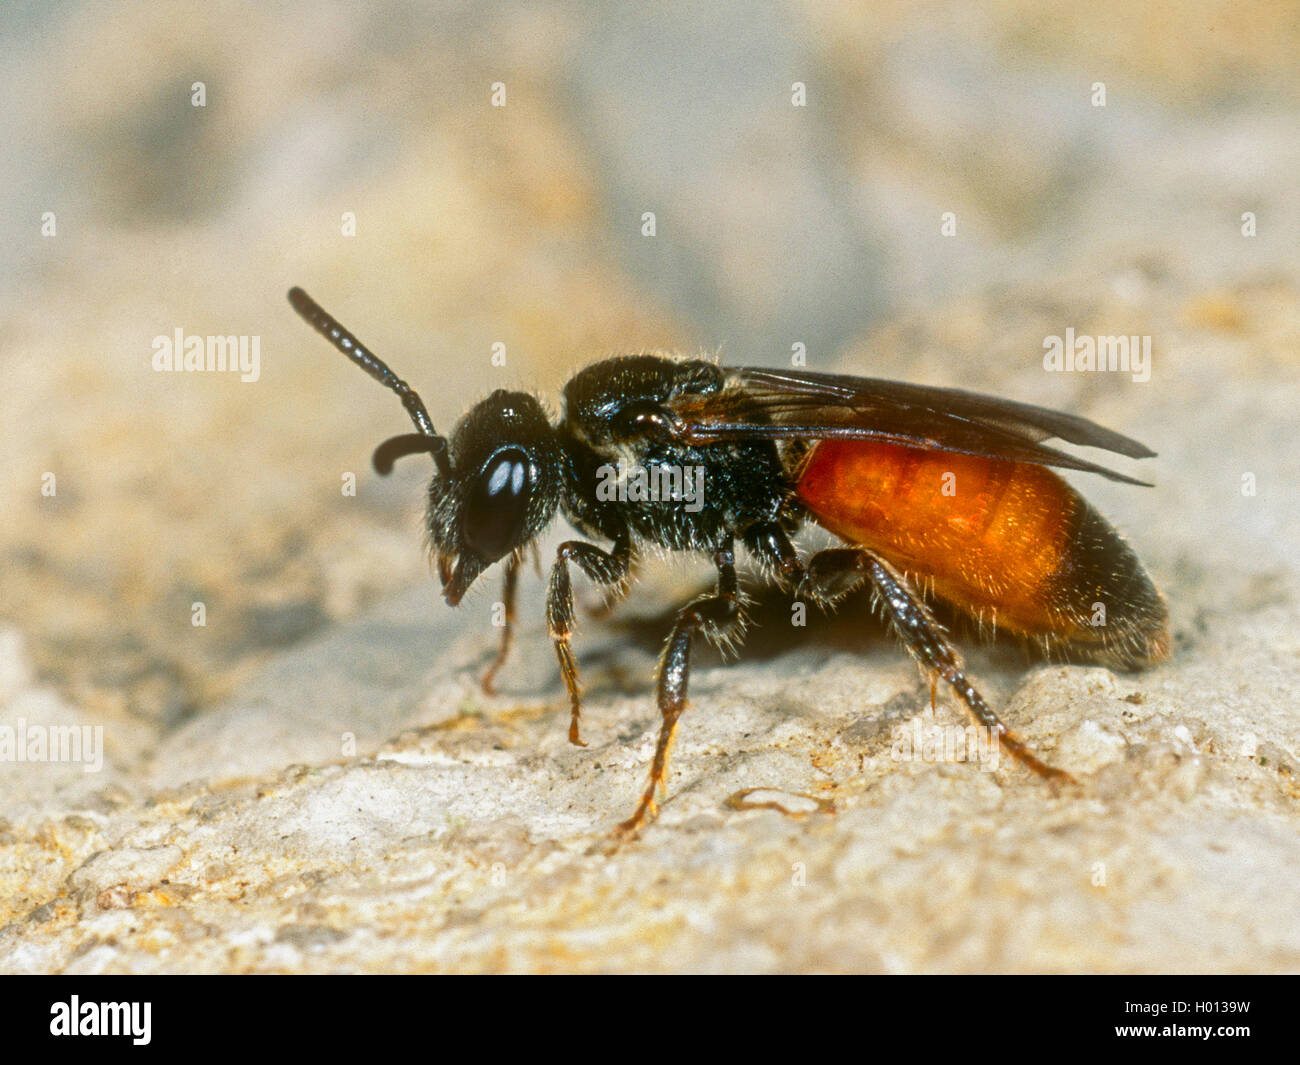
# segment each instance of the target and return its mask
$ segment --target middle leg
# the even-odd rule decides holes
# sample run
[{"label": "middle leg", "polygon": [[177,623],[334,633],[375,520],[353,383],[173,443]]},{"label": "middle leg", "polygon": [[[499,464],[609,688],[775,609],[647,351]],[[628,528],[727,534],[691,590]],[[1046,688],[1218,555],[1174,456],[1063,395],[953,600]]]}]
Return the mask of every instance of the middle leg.
[{"label": "middle leg", "polygon": [[726,635],[736,626],[741,614],[733,542],[729,539],[714,552],[714,563],[718,572],[718,581],[715,593],[697,598],[679,611],[659,665],[657,688],[657,701],[662,719],[648,783],[632,816],[617,827],[616,836],[623,838],[634,837],[657,813],[656,795],[666,784],[669,752],[680,716],[686,705],[690,666],[690,653],[693,637],[701,632],[716,640]]}]

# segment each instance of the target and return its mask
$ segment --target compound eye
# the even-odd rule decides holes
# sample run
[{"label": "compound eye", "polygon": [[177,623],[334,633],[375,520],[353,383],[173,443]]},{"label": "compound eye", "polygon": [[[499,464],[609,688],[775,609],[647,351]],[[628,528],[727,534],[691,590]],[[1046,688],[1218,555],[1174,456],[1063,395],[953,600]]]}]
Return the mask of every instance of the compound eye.
[{"label": "compound eye", "polygon": [[515,447],[497,451],[485,464],[473,484],[467,502],[463,526],[466,543],[481,558],[494,561],[504,556],[510,548],[516,545],[524,526],[528,505],[538,478],[537,467],[525,452]]}]

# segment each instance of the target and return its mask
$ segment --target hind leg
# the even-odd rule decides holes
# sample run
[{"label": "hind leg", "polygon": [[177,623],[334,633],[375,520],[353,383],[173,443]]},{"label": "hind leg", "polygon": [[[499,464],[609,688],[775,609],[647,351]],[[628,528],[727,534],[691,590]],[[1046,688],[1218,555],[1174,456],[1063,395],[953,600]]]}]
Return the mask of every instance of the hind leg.
[{"label": "hind leg", "polygon": [[963,662],[943,628],[903,576],[876,555],[861,548],[825,549],[807,562],[805,583],[811,594],[824,601],[837,598],[865,579],[872,582],[889,620],[911,654],[931,677],[933,698],[934,676],[940,677],[952,687],[976,723],[990,730],[996,741],[1018,761],[1039,776],[1053,783],[1073,783],[1074,779],[1067,773],[1045,763],[1009,730],[966,676]]}]

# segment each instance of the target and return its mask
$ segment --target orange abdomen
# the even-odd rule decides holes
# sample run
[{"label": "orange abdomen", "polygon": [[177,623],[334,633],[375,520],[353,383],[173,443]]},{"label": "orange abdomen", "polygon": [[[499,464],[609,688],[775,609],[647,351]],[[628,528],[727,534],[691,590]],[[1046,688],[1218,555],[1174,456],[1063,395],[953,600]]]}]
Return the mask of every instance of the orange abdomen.
[{"label": "orange abdomen", "polygon": [[797,496],[823,526],[848,541],[870,549],[972,616],[1018,633],[1084,646],[1134,665],[1163,655],[1167,646],[1165,607],[1132,551],[1095,510],[1057,474],[1039,465],[866,441],[822,440],[805,457],[797,478]]}]

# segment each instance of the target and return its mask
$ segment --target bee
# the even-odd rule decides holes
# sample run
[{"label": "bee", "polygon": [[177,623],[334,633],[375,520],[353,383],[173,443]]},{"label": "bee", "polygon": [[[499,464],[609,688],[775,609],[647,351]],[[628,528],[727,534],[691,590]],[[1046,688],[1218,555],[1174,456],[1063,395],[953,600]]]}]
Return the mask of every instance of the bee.
[{"label": "bee", "polygon": [[[376,472],[387,475],[398,457],[428,453],[436,468],[427,492],[427,532],[446,602],[454,607],[489,566],[503,563],[506,623],[498,652],[483,680],[488,691],[511,646],[517,578],[524,553],[561,514],[583,538],[561,542],[549,576],[545,615],[570,705],[569,740],[579,746],[582,693],[572,642],[575,620],[571,573],[575,569],[614,595],[625,593],[637,554],[648,548],[707,556],[717,571],[716,587],[678,610],[658,665],[655,695],[662,720],[647,785],[616,837],[632,837],[657,815],[657,799],[667,788],[669,751],[687,700],[692,646],[699,635],[718,644],[739,637],[744,615],[736,558],[741,546],[765,578],[818,605],[829,606],[866,581],[887,621],[930,679],[932,704],[940,678],[950,686],[974,720],[1020,763],[1052,783],[1071,782],[1069,774],[1044,762],[1006,727],[972,682],[950,637],[917,589],[923,587],[962,614],[1054,649],[1124,668],[1139,668],[1169,654],[1168,609],[1134,552],[1105,519],[1051,468],[1084,471],[1138,486],[1140,481],[1042,443],[1052,438],[1140,459],[1155,455],[1144,445],[1083,418],[1013,401],[957,390],[843,375],[759,368],[730,368],[703,360],[642,353],[606,359],[579,371],[563,388],[563,416],[554,425],[535,396],[498,389],[469,409],[448,438],[437,434],[419,395],[297,286],[287,294],[293,308],[340,351],[400,398],[417,430],[382,442],[372,456]],[[701,497],[607,492],[608,472],[621,462],[624,471],[699,471]],[[843,543],[801,558],[793,538],[810,521]]]}]

